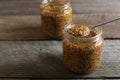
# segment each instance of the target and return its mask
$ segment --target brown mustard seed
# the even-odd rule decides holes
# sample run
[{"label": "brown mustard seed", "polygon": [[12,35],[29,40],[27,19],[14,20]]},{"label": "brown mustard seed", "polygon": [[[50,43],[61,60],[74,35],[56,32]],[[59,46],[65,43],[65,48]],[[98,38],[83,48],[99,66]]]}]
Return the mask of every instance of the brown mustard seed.
[{"label": "brown mustard seed", "polygon": [[[66,67],[72,71],[79,73],[88,73],[95,70],[99,67],[101,62],[101,58],[102,48],[103,40],[102,36],[99,36],[99,37],[95,39],[91,42],[92,41],[87,40],[87,42],[81,41],[83,42],[79,41],[78,41],[79,43],[74,42],[70,42],[72,41],[66,37],[64,37],[63,44],[63,60]],[[79,32],[79,30],[83,31],[82,30],[85,30],[89,28],[85,28],[81,30],[80,28],[76,27],[74,27],[68,30],[69,34],[70,34],[81,37],[81,34],[83,33]],[[96,30],[91,30],[89,35],[88,35],[90,38],[99,34],[98,33]]]},{"label": "brown mustard seed", "polygon": [[88,38],[96,36],[98,33],[95,29],[90,30],[92,29],[90,29],[86,26],[76,26],[78,27],[73,27],[68,30],[68,33],[76,37],[87,37]]},{"label": "brown mustard seed", "polygon": [[63,60],[67,68],[75,72],[82,73],[88,73],[95,70],[100,66],[101,60],[101,55],[102,47],[101,47],[102,45],[102,41],[98,43],[100,44],[94,45],[96,44],[80,44],[82,45],[73,44],[66,40],[64,40],[63,43]]},{"label": "brown mustard seed", "polygon": [[[72,9],[70,3],[62,2],[51,2],[49,3],[44,5],[41,9],[41,23],[43,32],[44,32],[51,37],[56,38],[62,38],[63,34],[63,32],[64,26],[72,21]],[[67,5],[66,7],[62,7],[65,5]]]},{"label": "brown mustard seed", "polygon": [[73,27],[68,30],[68,33],[76,37],[82,37],[86,35],[88,35],[86,34],[90,32],[88,27],[84,26],[76,26],[78,27]]},{"label": "brown mustard seed", "polygon": [[93,37],[97,35],[98,33],[95,29],[90,31],[90,35]]}]

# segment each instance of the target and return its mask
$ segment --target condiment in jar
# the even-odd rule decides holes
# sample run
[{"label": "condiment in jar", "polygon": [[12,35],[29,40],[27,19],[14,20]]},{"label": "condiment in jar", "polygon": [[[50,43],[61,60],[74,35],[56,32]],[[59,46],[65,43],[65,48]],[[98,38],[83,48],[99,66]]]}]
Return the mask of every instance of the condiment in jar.
[{"label": "condiment in jar", "polygon": [[[103,43],[102,32],[101,28],[90,29],[88,24],[88,27],[82,24],[78,23],[70,23],[72,24],[68,24],[64,29],[64,33],[63,46],[63,59],[64,63],[68,69],[69,69],[75,72],[82,73],[88,73],[97,69],[100,65],[101,61],[102,45]],[[89,33],[90,34],[85,35],[88,31]]]},{"label": "condiment in jar", "polygon": [[49,36],[53,38],[60,39],[62,39],[64,26],[69,23],[71,23],[72,19],[72,11],[71,4],[69,0],[43,0],[40,6],[41,22],[43,32],[47,34]]}]

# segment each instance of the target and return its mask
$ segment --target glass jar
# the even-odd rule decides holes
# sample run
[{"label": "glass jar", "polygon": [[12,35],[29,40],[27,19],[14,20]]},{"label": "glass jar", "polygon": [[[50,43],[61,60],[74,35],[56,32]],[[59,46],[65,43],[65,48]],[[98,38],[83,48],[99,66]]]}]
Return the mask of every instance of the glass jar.
[{"label": "glass jar", "polygon": [[43,0],[40,5],[41,22],[42,29],[44,33],[45,33],[49,36],[53,38],[60,39],[62,39],[63,31],[65,25],[69,23],[71,23],[72,19],[72,11],[71,4],[69,0]]},{"label": "glass jar", "polygon": [[102,45],[103,45],[102,30],[101,28],[95,28],[95,29],[98,33],[97,35],[93,37],[87,38],[81,37],[83,38],[77,37],[75,37],[67,32],[67,30],[69,30],[71,28],[79,25],[80,26],[84,25],[89,27],[91,25],[86,25],[82,23],[78,22],[79,23],[71,23],[67,25],[64,29],[64,33],[63,46],[63,60],[66,67],[71,70],[75,72],[82,73],[88,73],[97,69],[100,65],[101,61]]}]

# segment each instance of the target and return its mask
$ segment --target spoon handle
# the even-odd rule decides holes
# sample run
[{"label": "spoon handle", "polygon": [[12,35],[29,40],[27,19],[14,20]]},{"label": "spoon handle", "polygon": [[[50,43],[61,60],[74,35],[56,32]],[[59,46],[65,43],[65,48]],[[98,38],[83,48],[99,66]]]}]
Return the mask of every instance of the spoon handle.
[{"label": "spoon handle", "polygon": [[110,23],[115,21],[120,20],[120,18],[115,18],[117,19],[112,19],[112,20],[101,23],[91,28],[93,29],[99,26],[100,26]]}]

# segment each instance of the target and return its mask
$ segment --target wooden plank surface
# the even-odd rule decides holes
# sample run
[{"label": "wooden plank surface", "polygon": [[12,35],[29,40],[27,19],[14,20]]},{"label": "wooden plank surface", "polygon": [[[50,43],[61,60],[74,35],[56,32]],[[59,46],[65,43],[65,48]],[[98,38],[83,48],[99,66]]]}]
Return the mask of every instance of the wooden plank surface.
[{"label": "wooden plank surface", "polygon": [[30,77],[49,78],[82,78],[80,77],[87,78],[95,78],[114,77],[119,77],[120,75],[120,52],[119,54],[120,48],[120,40],[105,40],[103,48],[102,63],[100,67],[95,71],[89,74],[84,75],[80,74],[74,73],[65,68],[65,67],[62,60],[62,56],[63,52],[62,45],[61,41],[0,41],[0,77]]},{"label": "wooden plank surface", "polygon": [[[62,46],[61,41],[0,41],[0,77],[32,77],[49,78],[54,77],[54,78],[58,77],[63,78],[82,78],[80,77],[87,78],[94,78],[115,77],[120,77],[120,53],[119,55],[120,47],[120,40],[105,40],[104,46],[103,49],[102,62],[101,66],[97,70],[97,71],[85,75],[79,74],[74,73],[66,69],[62,61]],[[41,0],[0,0],[0,40],[39,40],[52,39],[49,37],[41,31],[40,21],[40,17],[39,13],[40,13],[39,7],[40,3]],[[71,0],[72,2],[73,11],[74,15],[73,17],[74,21],[81,20],[85,20],[83,21],[89,20],[92,24],[96,24],[113,18],[120,17],[120,8],[119,10],[120,4],[120,0]],[[107,38],[120,38],[120,26],[119,28],[120,22],[118,21],[114,23],[112,23],[103,27],[104,31],[104,37]]]},{"label": "wooden plank surface", "polygon": [[[40,16],[36,16],[38,15],[34,16],[0,16],[0,40],[39,40],[52,39],[49,37],[41,31],[40,18]],[[104,21],[119,17],[120,15],[120,14],[111,14],[105,13],[107,14],[98,13],[100,14],[77,14],[73,16],[74,21],[88,21],[93,25],[97,24],[98,23],[104,22]],[[119,24],[120,26],[120,21],[119,21],[103,26],[103,30],[104,34],[103,34],[105,38],[120,38],[120,34],[119,33],[120,29]]]},{"label": "wooden plank surface", "polygon": [[[120,4],[120,0],[71,0],[73,8],[73,9],[74,14],[87,13],[120,13],[120,8],[119,10]],[[42,0],[0,0],[0,15],[39,15],[39,9],[40,1]]]},{"label": "wooden plank surface", "polygon": [[[0,40],[37,40],[52,39],[49,37],[41,31],[40,26],[40,11],[39,7],[40,3],[41,0],[0,0]],[[81,20],[92,20],[90,21],[94,24],[107,20],[118,17],[120,16],[120,11],[119,9],[120,5],[120,1],[118,0],[70,0],[72,1],[73,13],[74,17],[74,21]],[[120,34],[119,33],[120,29],[119,24],[120,26],[119,20],[118,22],[108,25],[107,24],[105,28],[104,26],[104,37],[107,38],[120,38]]]}]

